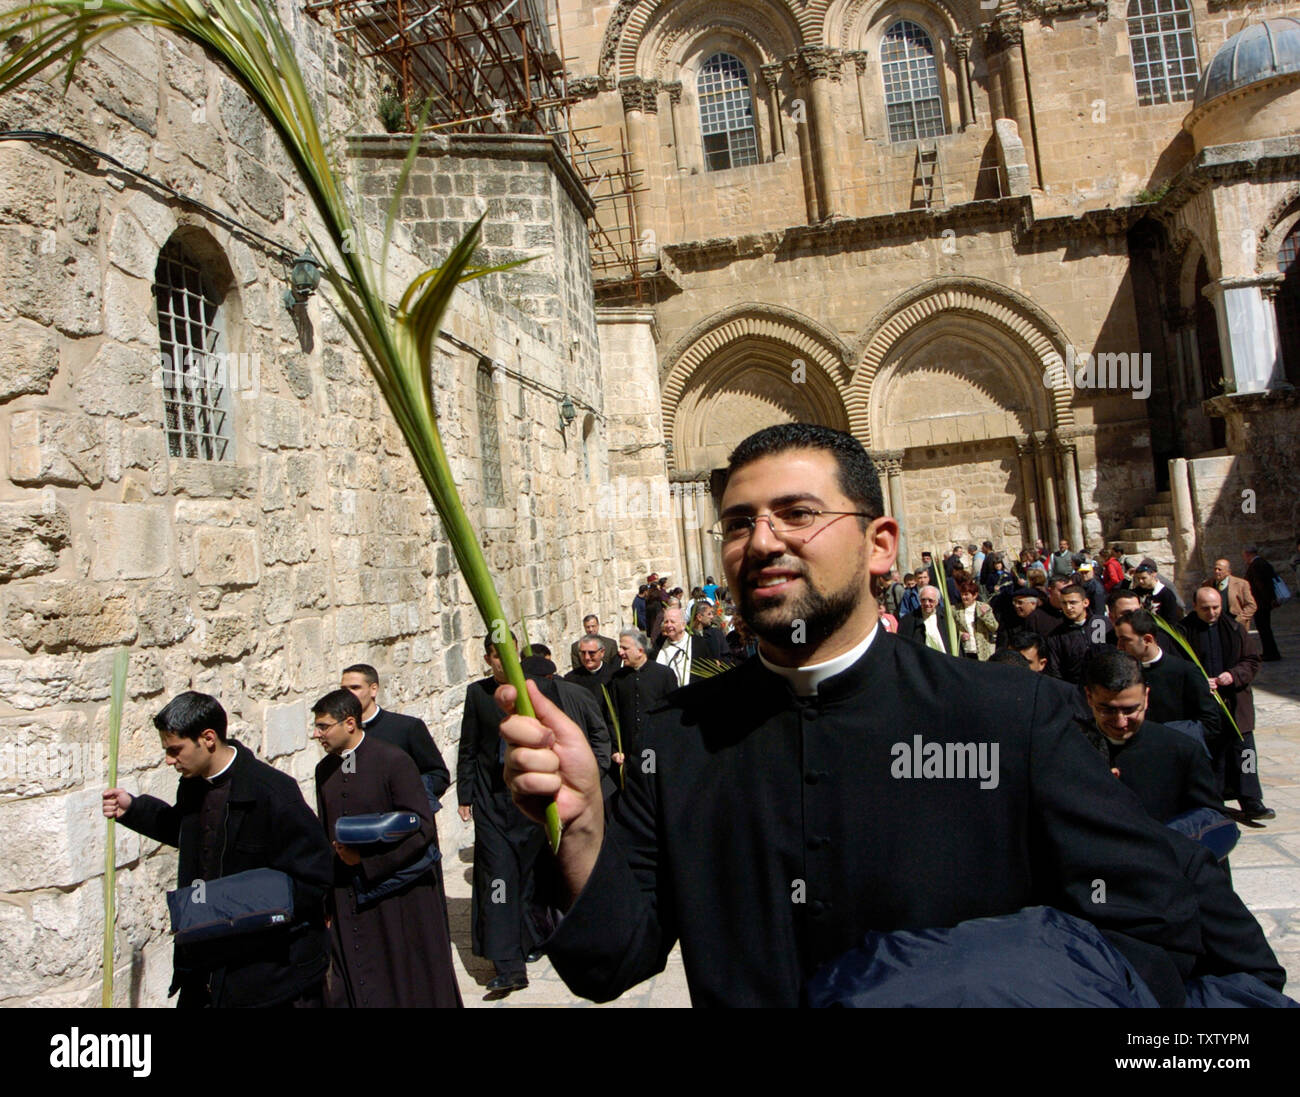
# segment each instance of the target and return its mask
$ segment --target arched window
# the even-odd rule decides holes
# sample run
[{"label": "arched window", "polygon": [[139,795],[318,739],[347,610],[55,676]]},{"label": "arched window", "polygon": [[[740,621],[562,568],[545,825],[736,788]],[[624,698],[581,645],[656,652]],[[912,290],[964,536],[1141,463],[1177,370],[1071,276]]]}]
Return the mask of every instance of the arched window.
[{"label": "arched window", "polygon": [[924,29],[913,21],[901,20],[891,25],[882,37],[880,52],[889,130],[891,142],[903,142],[945,135],[947,130],[940,93],[939,79],[933,43]]},{"label": "arched window", "polygon": [[724,52],[717,52],[707,59],[700,71],[697,84],[702,136],[707,170],[714,171],[755,164],[758,160],[755,124],[747,70],[739,58]]},{"label": "arched window", "polygon": [[156,268],[154,289],[159,327],[164,414],[169,454],[173,457],[217,461],[232,458],[231,407],[227,364],[229,356],[218,352],[221,335],[219,300],[209,279],[197,260],[179,240],[170,239],[161,251]]},{"label": "arched window", "polygon": [[480,466],[483,478],[484,505],[491,507],[505,507],[505,502],[501,458],[500,438],[497,419],[497,402],[490,364],[481,361],[476,372],[476,410],[478,419],[480,448]]},{"label": "arched window", "polygon": [[1300,388],[1300,223],[1296,224],[1284,240],[1279,252],[1278,267],[1284,278],[1275,299],[1275,307],[1280,350],[1287,380]]},{"label": "arched window", "polygon": [[1194,96],[1200,73],[1189,0],[1130,0],[1127,10],[1127,23],[1132,63],[1135,76],[1139,105],[1152,105],[1191,100]]}]

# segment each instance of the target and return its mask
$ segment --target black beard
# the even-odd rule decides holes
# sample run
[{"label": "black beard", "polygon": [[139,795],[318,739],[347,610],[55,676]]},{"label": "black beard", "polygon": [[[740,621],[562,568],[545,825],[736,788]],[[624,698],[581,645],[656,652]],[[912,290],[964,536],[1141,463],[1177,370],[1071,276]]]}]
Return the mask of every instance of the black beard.
[{"label": "black beard", "polygon": [[[805,573],[800,575],[807,587],[807,591],[792,601],[786,598],[781,604],[760,610],[755,606],[751,587],[743,584],[740,596],[740,613],[750,631],[760,638],[783,650],[819,645],[843,626],[851,616],[868,592],[864,567],[844,589],[826,596],[814,587]],[[794,621],[804,622],[804,643],[797,645],[792,644]]]}]

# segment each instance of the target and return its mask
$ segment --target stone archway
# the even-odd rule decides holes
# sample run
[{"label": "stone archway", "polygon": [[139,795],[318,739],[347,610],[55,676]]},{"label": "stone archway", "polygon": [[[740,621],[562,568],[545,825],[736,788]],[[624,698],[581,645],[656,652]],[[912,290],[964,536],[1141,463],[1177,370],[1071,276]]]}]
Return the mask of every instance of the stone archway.
[{"label": "stone archway", "polygon": [[[847,402],[853,433],[873,450],[886,477],[891,509],[902,523],[909,552],[946,550],[953,543],[991,539],[1001,549],[1067,535],[1076,544],[1083,538],[1083,511],[1073,438],[1075,432],[1070,389],[1045,385],[1044,374],[1067,356],[1068,341],[1058,325],[1026,298],[993,283],[964,279],[932,283],[904,294],[876,317],[859,342],[859,361]],[[904,567],[917,562],[903,554]]]}]

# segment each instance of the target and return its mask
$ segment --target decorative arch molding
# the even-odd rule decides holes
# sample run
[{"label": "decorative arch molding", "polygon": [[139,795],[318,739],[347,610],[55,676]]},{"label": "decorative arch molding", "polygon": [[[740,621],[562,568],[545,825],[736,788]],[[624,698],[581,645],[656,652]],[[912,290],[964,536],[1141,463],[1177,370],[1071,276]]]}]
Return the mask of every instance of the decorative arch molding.
[{"label": "decorative arch molding", "polygon": [[[820,35],[825,42],[844,50],[862,49],[864,35],[883,16],[890,18],[899,6],[896,0],[837,0],[827,11]],[[918,0],[906,6],[926,8],[931,12],[934,29],[942,28],[950,40],[960,32],[964,22],[952,6],[944,0]]]},{"label": "decorative arch molding", "polygon": [[780,306],[749,302],[734,305],[699,323],[673,345],[662,360],[661,390],[665,435],[673,438],[677,411],[684,394],[709,360],[728,347],[745,342],[779,346],[789,353],[789,363],[801,358],[808,362],[810,369],[822,373],[843,403],[852,379],[850,349],[840,338],[827,328],[793,310]]},{"label": "decorative arch molding", "polygon": [[757,98],[763,95],[760,68],[778,61],[790,52],[778,29],[749,17],[744,10],[726,9],[720,14],[708,13],[710,7],[716,8],[716,0],[690,0],[687,6],[670,12],[661,26],[655,27],[642,43],[636,65],[637,71],[647,78],[665,83],[678,80],[693,90],[698,70],[708,54],[723,49],[740,57],[750,72],[751,91]]},{"label": "decorative arch molding", "polygon": [[[944,278],[928,281],[895,299],[876,316],[855,345],[853,359],[859,363],[846,399],[851,431],[869,448],[873,446],[870,397],[876,378],[893,353],[909,335],[933,316],[956,313],[977,317],[1011,337],[1013,344],[1022,348],[1039,369],[1035,381],[1042,384],[1042,374],[1052,363],[1064,360],[1069,341],[1062,329],[1045,311],[1024,296],[998,283],[976,278]],[[1070,387],[1053,385],[1050,408],[1054,430],[1074,426]]]},{"label": "decorative arch molding", "polygon": [[1173,280],[1170,296],[1173,307],[1178,310],[1194,309],[1196,305],[1195,296],[1195,279],[1199,262],[1204,258],[1211,280],[1218,277],[1213,256],[1194,231],[1187,230],[1176,235],[1173,251],[1176,258],[1171,265]]},{"label": "decorative arch molding", "polygon": [[1276,272],[1279,253],[1282,243],[1300,220],[1300,184],[1295,184],[1287,189],[1282,198],[1273,205],[1259,230],[1258,237],[1257,258],[1255,268],[1256,273]]},{"label": "decorative arch molding", "polygon": [[788,0],[728,0],[724,6],[713,0],[696,0],[683,5],[674,0],[620,0],[606,27],[598,63],[599,75],[608,87],[616,86],[619,80],[634,76],[650,78],[660,56],[666,57],[673,48],[680,45],[680,36],[691,36],[724,26],[743,27],[775,57],[788,55],[807,43],[800,20],[794,13]]}]

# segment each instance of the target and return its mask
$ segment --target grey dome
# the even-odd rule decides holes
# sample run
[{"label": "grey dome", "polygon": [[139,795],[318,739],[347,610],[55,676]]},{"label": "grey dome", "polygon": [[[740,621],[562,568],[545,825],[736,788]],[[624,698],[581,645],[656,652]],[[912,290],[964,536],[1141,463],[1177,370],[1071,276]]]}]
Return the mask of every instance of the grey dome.
[{"label": "grey dome", "polygon": [[1218,49],[1203,73],[1197,88],[1194,104],[1198,106],[1228,92],[1280,74],[1300,72],[1300,20],[1290,17],[1279,17],[1251,24],[1230,38]]}]

